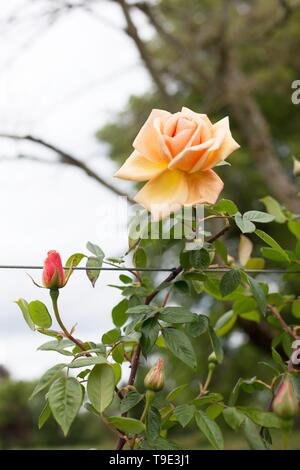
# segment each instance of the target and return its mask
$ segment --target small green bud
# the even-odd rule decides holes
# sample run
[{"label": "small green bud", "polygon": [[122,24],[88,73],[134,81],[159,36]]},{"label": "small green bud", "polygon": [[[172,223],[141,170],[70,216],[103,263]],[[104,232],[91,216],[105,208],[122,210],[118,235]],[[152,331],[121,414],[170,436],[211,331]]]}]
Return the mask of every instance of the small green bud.
[{"label": "small green bud", "polygon": [[208,363],[210,364],[214,364],[217,365],[218,363],[218,362],[215,352],[213,352],[209,355],[208,359]]},{"label": "small green bud", "polygon": [[150,369],[146,375],[144,380],[144,384],[146,389],[151,390],[155,392],[162,390],[164,386],[164,364],[163,359],[159,359],[155,365]]},{"label": "small green bud", "polygon": [[293,385],[289,376],[288,375],[280,386],[277,392],[272,405],[274,413],[279,417],[283,419],[290,419],[298,414],[299,407],[297,398],[294,391]]}]

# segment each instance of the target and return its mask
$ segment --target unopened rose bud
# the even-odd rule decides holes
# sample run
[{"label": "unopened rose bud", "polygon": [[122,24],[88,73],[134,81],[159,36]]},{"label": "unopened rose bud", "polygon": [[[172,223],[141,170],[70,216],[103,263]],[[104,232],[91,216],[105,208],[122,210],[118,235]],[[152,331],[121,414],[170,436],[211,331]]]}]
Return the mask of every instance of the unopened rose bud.
[{"label": "unopened rose bud", "polygon": [[51,289],[57,289],[63,287],[65,283],[65,274],[62,265],[60,254],[54,250],[48,251],[48,255],[44,263],[44,268],[42,278],[44,287]]},{"label": "unopened rose bud", "polygon": [[281,384],[273,402],[273,410],[277,416],[283,419],[290,419],[298,414],[298,401],[294,391],[294,389],[290,378],[286,377],[283,383]]},{"label": "unopened rose bud", "polygon": [[159,359],[155,365],[151,368],[145,377],[144,382],[145,387],[149,390],[155,391],[159,391],[163,388],[164,384],[164,363],[163,359]]}]

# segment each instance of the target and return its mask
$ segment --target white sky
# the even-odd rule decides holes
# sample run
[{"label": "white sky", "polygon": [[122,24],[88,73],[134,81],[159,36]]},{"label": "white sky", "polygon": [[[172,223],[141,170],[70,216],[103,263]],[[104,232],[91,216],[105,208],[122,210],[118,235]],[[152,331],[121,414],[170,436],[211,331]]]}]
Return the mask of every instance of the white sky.
[{"label": "white sky", "polygon": [[[115,168],[105,155],[106,149],[93,137],[98,128],[113,118],[115,112],[122,110],[131,93],[143,93],[149,86],[149,79],[139,62],[135,48],[123,33],[81,11],[70,13],[48,29],[42,20],[32,20],[33,15],[40,13],[42,2],[34,2],[36,6],[24,11],[24,19],[8,28],[4,27],[5,20],[12,11],[21,11],[24,0],[12,0],[1,5],[0,28],[0,107],[1,111],[0,132],[30,133],[43,138],[66,149],[85,160],[110,181]],[[69,167],[28,162],[1,161],[20,152],[51,156],[35,146],[0,139],[0,191],[1,226],[0,264],[42,264],[48,249],[59,250],[64,260],[73,252],[83,251],[88,240],[99,243],[109,257],[122,254],[126,245],[125,230],[113,239],[102,224],[101,216],[104,207],[114,217],[116,197],[79,171]],[[28,300],[39,299],[46,301],[50,307],[47,292],[34,287],[24,271],[0,271],[0,363],[4,364],[15,378],[37,378],[41,373],[61,359],[55,353],[36,352],[37,346],[48,339],[44,336],[30,332],[13,301],[22,296]],[[102,273],[95,289],[91,287],[84,273],[76,272],[61,294],[61,308],[65,323],[69,326],[78,321],[78,335],[84,339],[99,340],[102,334],[111,324],[110,309],[118,301],[119,293],[106,285],[117,280],[117,273]],[[98,13],[117,25],[122,25],[122,18],[116,5],[110,5],[99,2]],[[41,273],[31,272],[38,281]],[[35,41],[27,41],[31,37],[35,37]]]}]

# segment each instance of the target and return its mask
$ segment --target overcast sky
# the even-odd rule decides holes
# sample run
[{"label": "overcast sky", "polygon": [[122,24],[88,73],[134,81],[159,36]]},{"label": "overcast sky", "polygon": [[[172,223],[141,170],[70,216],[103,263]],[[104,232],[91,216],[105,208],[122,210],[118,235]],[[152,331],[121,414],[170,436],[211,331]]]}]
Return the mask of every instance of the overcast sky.
[{"label": "overcast sky", "polygon": [[[115,112],[122,110],[131,93],[143,93],[149,86],[149,79],[142,67],[134,47],[126,36],[116,28],[99,19],[81,11],[70,13],[48,29],[40,16],[43,2],[34,2],[34,9],[27,7],[28,1],[11,0],[1,6],[0,29],[0,107],[1,111],[0,132],[34,134],[62,147],[86,160],[111,182],[115,166],[106,156],[108,150],[94,139],[95,130],[113,118]],[[65,260],[73,252],[83,251],[88,240],[100,244],[108,256],[121,255],[127,245],[125,229],[114,238],[108,237],[102,220],[103,206],[114,216],[116,197],[76,169],[64,166],[14,161],[14,156],[19,153],[50,157],[45,151],[32,145],[0,139],[0,175],[1,245],[0,264],[41,264],[48,250],[57,249]],[[34,287],[24,271],[0,271],[0,363],[4,364],[15,378],[37,378],[41,373],[60,359],[54,353],[36,352],[36,348],[47,338],[30,331],[13,301],[22,296],[28,300],[41,299],[49,304],[48,292]],[[117,273],[102,273],[95,289],[91,287],[84,273],[77,271],[61,294],[62,315],[68,327],[78,322],[78,335],[84,339],[100,340],[102,332],[111,326],[110,308],[118,301],[119,293],[106,285],[117,280]],[[123,23],[117,6],[99,3],[98,14],[118,26]],[[22,20],[7,27],[6,20],[13,13],[21,14]],[[33,272],[34,277],[38,280],[41,273]]]}]

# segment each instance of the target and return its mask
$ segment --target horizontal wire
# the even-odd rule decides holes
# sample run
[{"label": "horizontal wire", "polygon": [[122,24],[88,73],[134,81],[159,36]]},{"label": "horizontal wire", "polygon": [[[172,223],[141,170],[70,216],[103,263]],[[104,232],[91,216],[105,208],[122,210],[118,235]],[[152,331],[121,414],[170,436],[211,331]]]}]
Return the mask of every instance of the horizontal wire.
[{"label": "horizontal wire", "polygon": [[[173,272],[175,268],[147,268],[125,267],[77,267],[79,266],[73,268],[73,270],[84,271],[125,271],[130,272],[134,271],[147,272]],[[300,270],[290,271],[283,269],[244,269],[243,271],[247,273],[276,274],[285,274],[283,273],[295,274],[300,273]],[[43,270],[45,266],[25,265],[0,265],[0,269],[39,270]],[[197,271],[206,272],[216,272],[225,273],[232,270],[232,268],[210,268],[199,270]],[[71,268],[69,267],[64,267],[65,271]]]}]

